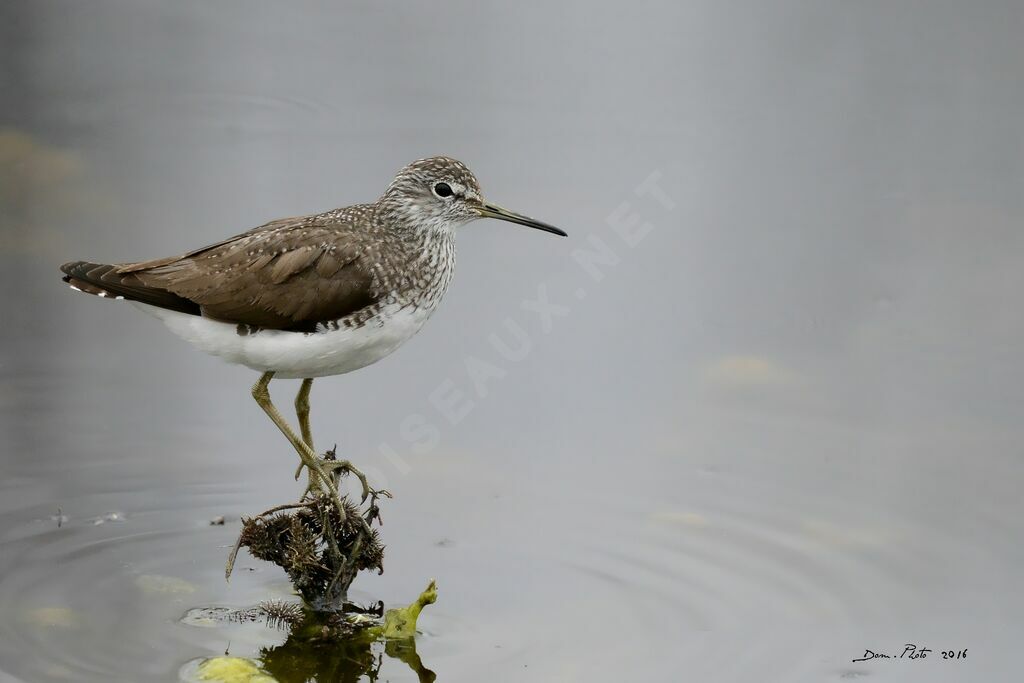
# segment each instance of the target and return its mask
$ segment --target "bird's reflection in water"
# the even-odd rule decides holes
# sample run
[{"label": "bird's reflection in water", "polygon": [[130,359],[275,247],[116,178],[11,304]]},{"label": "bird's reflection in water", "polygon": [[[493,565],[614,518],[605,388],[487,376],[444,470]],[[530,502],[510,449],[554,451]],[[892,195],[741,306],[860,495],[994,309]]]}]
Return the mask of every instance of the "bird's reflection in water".
[{"label": "bird's reflection in water", "polygon": [[261,667],[280,683],[354,683],[364,676],[370,681],[377,681],[384,661],[384,655],[404,662],[415,673],[421,683],[431,683],[436,680],[436,674],[424,666],[417,652],[415,639],[391,640],[386,642],[382,652],[379,644],[372,641],[353,640],[329,643],[316,643],[289,637],[282,645],[262,649],[260,657]]}]

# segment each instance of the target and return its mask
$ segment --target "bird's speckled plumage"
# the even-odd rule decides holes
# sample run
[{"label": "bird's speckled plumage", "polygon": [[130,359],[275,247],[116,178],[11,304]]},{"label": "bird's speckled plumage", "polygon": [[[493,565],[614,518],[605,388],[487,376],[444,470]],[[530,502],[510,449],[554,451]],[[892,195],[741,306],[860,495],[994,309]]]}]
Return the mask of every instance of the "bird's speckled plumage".
[{"label": "bird's speckled plumage", "polygon": [[[90,294],[134,301],[162,319],[175,332],[211,354],[283,377],[313,377],[350,371],[383,357],[415,333],[438,305],[452,279],[455,263],[454,228],[495,211],[483,202],[477,180],[464,164],[445,156],[414,161],[399,172],[377,203],[351,206],[317,214],[273,221],[250,231],[176,257],[116,265],[74,262],[63,265],[66,283]],[[512,214],[514,222],[533,220]],[[436,190],[446,184],[444,195]]]}]

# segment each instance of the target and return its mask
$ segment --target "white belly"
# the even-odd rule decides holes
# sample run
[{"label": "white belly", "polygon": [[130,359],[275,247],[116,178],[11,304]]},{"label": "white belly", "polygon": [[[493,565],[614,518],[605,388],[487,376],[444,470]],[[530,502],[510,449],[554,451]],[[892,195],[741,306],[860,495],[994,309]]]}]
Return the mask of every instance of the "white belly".
[{"label": "white belly", "polygon": [[280,378],[311,378],[342,374],[370,365],[391,353],[418,331],[432,312],[434,308],[401,307],[396,304],[383,308],[380,314],[361,326],[311,333],[262,330],[246,335],[239,335],[237,325],[133,302],[136,306],[161,319],[172,332],[204,351],[232,363],[244,365],[261,372],[272,371]]}]

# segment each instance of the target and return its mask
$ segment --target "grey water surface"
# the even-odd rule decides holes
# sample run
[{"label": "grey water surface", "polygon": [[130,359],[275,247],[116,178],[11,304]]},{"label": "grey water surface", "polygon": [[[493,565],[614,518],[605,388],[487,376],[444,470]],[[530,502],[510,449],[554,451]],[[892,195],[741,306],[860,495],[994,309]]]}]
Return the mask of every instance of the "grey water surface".
[{"label": "grey water surface", "polygon": [[[66,260],[127,261],[181,253],[276,218],[372,200],[408,160],[443,153],[467,162],[493,201],[567,229],[567,240],[488,220],[461,232],[456,278],[441,309],[416,338],[376,366],[313,384],[313,424],[319,447],[337,447],[396,496],[383,504],[386,573],[357,579],[353,599],[401,605],[436,577],[441,597],[422,614],[416,654],[439,681],[1020,681],[1024,602],[1024,446],[1024,133],[1024,7],[1014,2],[772,2],[318,3],[11,0],[0,9],[0,681],[175,681],[199,659],[223,653],[263,658],[279,680],[366,680],[366,657],[293,658],[283,633],[257,624],[200,623],[183,617],[199,607],[240,607],[291,595],[283,573],[243,555],[229,584],[221,573],[241,517],[298,497],[294,454],[248,395],[256,374],[198,353],[131,306],[69,292],[56,269]],[[380,681],[430,679],[376,646]],[[279,381],[270,390],[288,412],[298,382]],[[927,658],[899,657],[912,642]],[[866,650],[894,657],[861,662]]]}]

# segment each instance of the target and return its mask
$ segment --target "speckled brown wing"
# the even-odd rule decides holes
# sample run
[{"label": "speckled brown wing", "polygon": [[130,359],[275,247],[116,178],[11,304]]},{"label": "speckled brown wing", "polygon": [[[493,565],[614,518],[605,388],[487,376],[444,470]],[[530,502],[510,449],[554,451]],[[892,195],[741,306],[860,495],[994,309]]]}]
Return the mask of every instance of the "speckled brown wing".
[{"label": "speckled brown wing", "polygon": [[278,220],[224,241],[177,257],[119,266],[118,271],[125,280],[172,293],[198,305],[205,316],[231,323],[240,323],[263,328],[297,331],[313,331],[318,323],[339,319],[375,303],[378,298],[372,273],[365,262],[365,237],[337,214]]}]

